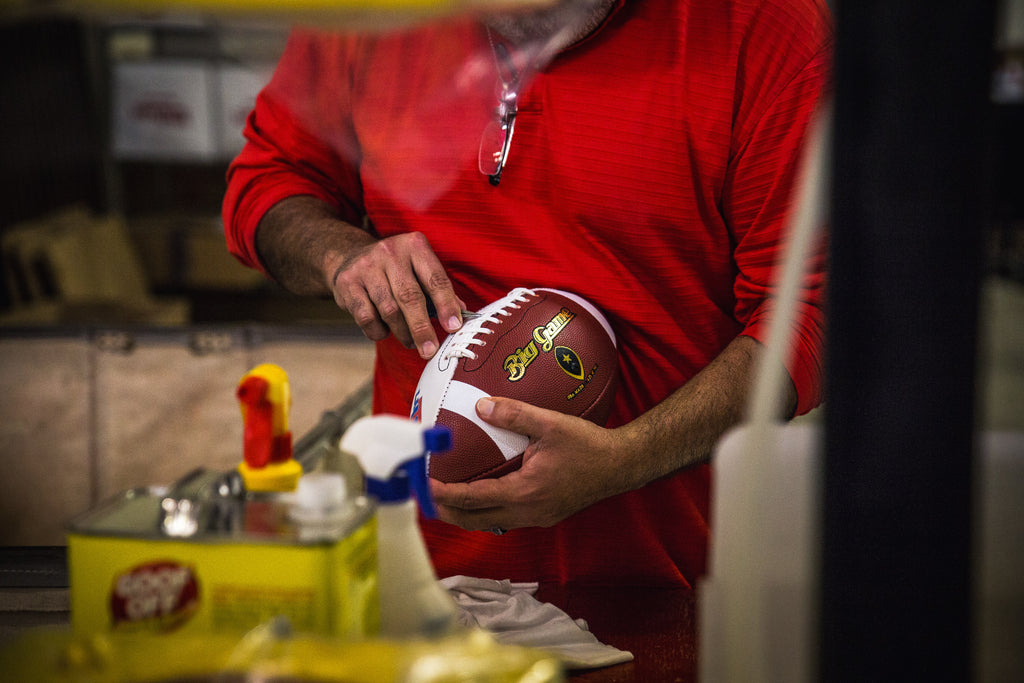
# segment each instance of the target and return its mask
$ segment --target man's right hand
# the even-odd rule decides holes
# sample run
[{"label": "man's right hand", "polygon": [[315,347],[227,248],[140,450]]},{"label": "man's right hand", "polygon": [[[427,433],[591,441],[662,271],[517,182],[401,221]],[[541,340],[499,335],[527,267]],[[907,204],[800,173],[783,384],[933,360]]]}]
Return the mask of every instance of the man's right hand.
[{"label": "man's right hand", "polygon": [[349,311],[366,336],[373,341],[383,340],[390,332],[407,347],[417,349],[423,358],[431,358],[440,346],[427,310],[430,302],[445,331],[452,332],[461,327],[464,304],[456,295],[445,270],[423,234],[411,233],[380,239],[368,229],[346,222],[331,205],[311,196],[295,196],[280,201],[265,214],[258,225],[255,238],[259,258],[266,269],[283,287],[296,294],[317,296],[332,295],[340,307]]},{"label": "man's right hand", "polygon": [[329,272],[331,290],[338,305],[348,311],[368,338],[375,341],[383,340],[391,332],[407,348],[415,347],[423,359],[431,358],[438,349],[439,343],[428,313],[428,301],[432,303],[443,328],[454,333],[462,324],[461,312],[465,306],[455,294],[446,272],[424,235],[420,233],[406,233],[371,242],[350,251]]}]

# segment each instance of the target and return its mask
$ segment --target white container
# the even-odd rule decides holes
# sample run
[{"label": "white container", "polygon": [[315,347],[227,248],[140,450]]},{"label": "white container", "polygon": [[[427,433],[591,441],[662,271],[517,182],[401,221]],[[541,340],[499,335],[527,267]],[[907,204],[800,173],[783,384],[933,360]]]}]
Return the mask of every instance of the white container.
[{"label": "white container", "polygon": [[[818,680],[817,671],[823,480],[823,433],[817,424],[742,426],[724,436],[715,452],[713,479],[712,536],[708,573],[699,586],[700,680],[706,683],[746,681],[800,683]],[[990,432],[979,435],[975,470],[974,551],[974,586],[975,680],[990,683],[1018,683],[1024,670],[1024,515],[1024,433]],[[760,496],[751,496],[751,471],[755,469]],[[756,450],[746,440],[756,439]],[[753,466],[749,457],[759,458]]]},{"label": "white container", "polygon": [[445,428],[428,428],[407,419],[385,414],[358,419],[343,435],[340,445],[341,451],[354,455],[360,462],[366,474],[368,495],[377,499],[378,549],[378,574],[382,636],[391,638],[434,637],[451,632],[456,625],[457,610],[453,600],[437,579],[417,523],[416,504],[411,497],[411,490],[415,490],[421,508],[427,518],[434,515],[426,483],[425,458],[427,451],[437,452],[447,450],[450,445],[434,441],[437,436],[450,443],[450,435]]}]

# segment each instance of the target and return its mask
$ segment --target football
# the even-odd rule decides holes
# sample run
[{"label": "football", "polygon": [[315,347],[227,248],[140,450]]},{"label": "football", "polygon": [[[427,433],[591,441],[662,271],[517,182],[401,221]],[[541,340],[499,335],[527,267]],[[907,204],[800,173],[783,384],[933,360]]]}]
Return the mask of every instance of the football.
[{"label": "football", "polygon": [[466,319],[462,328],[448,336],[422,372],[413,400],[411,417],[429,426],[444,425],[452,431],[452,450],[427,456],[428,476],[444,482],[463,482],[504,475],[519,468],[528,440],[526,436],[490,426],[477,415],[475,404],[479,398],[491,396],[514,398],[537,406],[588,419],[602,426],[607,421],[616,387],[618,358],[615,334],[601,311],[578,295],[559,290],[518,288],[479,310],[476,316]]}]

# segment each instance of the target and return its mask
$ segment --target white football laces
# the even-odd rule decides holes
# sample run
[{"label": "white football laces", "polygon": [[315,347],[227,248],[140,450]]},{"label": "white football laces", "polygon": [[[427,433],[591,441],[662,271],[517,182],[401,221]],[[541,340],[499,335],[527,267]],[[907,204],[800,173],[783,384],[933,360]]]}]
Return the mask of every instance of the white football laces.
[{"label": "white football laces", "polygon": [[489,304],[477,312],[477,316],[470,320],[464,322],[464,326],[454,333],[442,356],[442,360],[448,360],[460,358],[475,360],[477,356],[471,347],[487,345],[485,340],[477,336],[493,334],[494,330],[486,326],[489,323],[500,323],[499,316],[507,317],[511,314],[511,310],[520,308],[519,304],[528,301],[528,297],[536,295],[533,290],[525,288],[518,288],[513,290],[503,298]]}]

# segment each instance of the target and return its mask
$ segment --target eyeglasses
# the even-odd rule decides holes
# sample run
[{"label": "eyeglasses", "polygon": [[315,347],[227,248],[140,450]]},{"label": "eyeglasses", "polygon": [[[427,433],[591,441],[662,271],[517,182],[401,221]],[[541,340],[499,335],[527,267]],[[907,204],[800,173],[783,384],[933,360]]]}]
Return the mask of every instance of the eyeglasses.
[{"label": "eyeglasses", "polygon": [[517,93],[519,82],[519,75],[507,50],[502,43],[492,44],[498,70],[499,80],[496,93],[499,102],[495,109],[495,116],[484,129],[480,144],[478,160],[481,173],[487,176],[491,186],[497,186],[500,182],[502,173],[507,159],[512,138],[517,111]]}]

